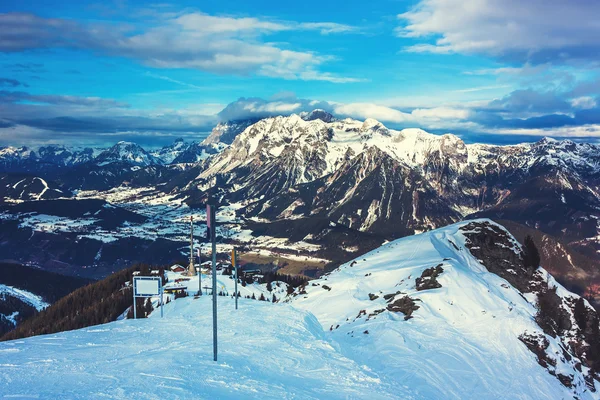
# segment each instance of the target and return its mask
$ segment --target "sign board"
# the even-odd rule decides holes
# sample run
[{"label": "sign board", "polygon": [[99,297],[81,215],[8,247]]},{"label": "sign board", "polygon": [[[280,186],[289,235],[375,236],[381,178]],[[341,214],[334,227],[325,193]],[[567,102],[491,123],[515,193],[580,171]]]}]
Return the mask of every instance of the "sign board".
[{"label": "sign board", "polygon": [[136,312],[137,309],[136,304],[136,297],[148,297],[159,296],[159,303],[161,310],[161,318],[163,315],[163,297],[162,278],[157,276],[133,276],[133,307],[134,319],[138,318],[137,317]]},{"label": "sign board", "polygon": [[134,292],[136,297],[149,297],[156,296],[160,295],[161,277],[134,277]]}]

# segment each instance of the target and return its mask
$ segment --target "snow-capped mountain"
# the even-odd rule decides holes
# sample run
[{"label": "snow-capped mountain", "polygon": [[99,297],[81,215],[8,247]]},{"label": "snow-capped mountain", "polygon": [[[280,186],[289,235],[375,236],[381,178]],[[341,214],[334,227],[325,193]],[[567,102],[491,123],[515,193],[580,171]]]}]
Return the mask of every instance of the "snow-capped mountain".
[{"label": "snow-capped mountain", "polygon": [[147,166],[161,163],[159,159],[149,153],[139,145],[131,142],[120,141],[110,148],[103,151],[94,159],[94,163],[101,166],[107,165],[113,163],[124,163],[141,166]]},{"label": "snow-capped mountain", "polygon": [[[436,227],[503,203],[519,188],[526,190],[532,185],[521,186],[530,179],[555,180],[562,182],[556,189],[556,199],[568,198],[571,192],[579,200],[585,198],[587,218],[594,218],[599,196],[596,182],[600,175],[599,147],[592,145],[546,139],[536,143],[508,146],[468,145],[455,135],[433,135],[419,129],[390,130],[376,120],[368,119],[364,122],[353,120],[305,119],[293,114],[289,117],[266,118],[252,125],[239,134],[230,146],[205,162],[201,177],[209,182],[214,176],[220,176],[234,189],[230,199],[257,199],[250,209],[253,215],[266,218],[296,218],[300,216],[324,215],[341,224],[381,233],[376,227],[401,222],[401,228],[420,230]],[[420,198],[427,204],[419,206]],[[429,205],[431,212],[424,212]]]},{"label": "snow-capped mountain", "polygon": [[[597,350],[600,345],[599,315],[585,300],[561,287],[544,269],[530,265],[526,251],[503,227],[481,218],[393,241],[345,264],[320,279],[310,282],[277,304],[240,298],[240,309],[235,311],[232,297],[219,297],[219,363],[212,362],[210,296],[173,298],[164,308],[164,319],[156,309],[148,319],[118,321],[91,328],[0,343],[4,363],[2,372],[11,379],[0,380],[0,392],[10,396],[56,397],[64,393],[61,377],[67,368],[73,379],[68,388],[73,397],[107,396],[164,398],[176,391],[178,398],[237,398],[256,395],[265,398],[449,399],[546,398],[598,399]],[[233,281],[227,276],[217,275],[221,291],[233,291]],[[191,295],[197,291],[197,280],[184,283]],[[266,290],[250,285],[242,290]],[[204,275],[203,282],[210,282],[211,275]],[[34,362],[30,360],[53,360],[57,362]]]},{"label": "snow-capped mountain", "polygon": [[42,170],[49,167],[56,168],[70,167],[91,161],[99,154],[101,150],[89,148],[72,148],[60,145],[50,145],[37,148],[22,147],[18,148],[12,147],[5,147],[0,149],[0,166],[3,171],[14,171],[18,172]]},{"label": "snow-capped mountain", "polygon": [[189,148],[190,144],[185,142],[183,138],[178,138],[170,145],[165,146],[158,150],[151,152],[151,155],[157,159],[159,159],[165,164],[169,164],[173,162],[181,153],[185,151]]},{"label": "snow-capped mountain", "polygon": [[[255,242],[270,243],[263,251],[277,250],[280,243],[304,254],[310,249],[310,255],[336,265],[348,259],[356,249],[364,250],[392,239],[436,228],[471,217],[488,217],[497,220],[509,220],[552,236],[565,250],[564,258],[600,260],[600,147],[590,144],[544,139],[538,142],[507,146],[466,144],[454,134],[434,135],[419,129],[392,130],[372,118],[362,121],[348,119],[338,120],[321,109],[310,113],[220,124],[215,130],[213,138],[202,143],[177,141],[172,145],[150,152],[135,144],[120,143],[95,154],[92,161],[56,168],[32,160],[29,155],[41,153],[36,149],[5,149],[0,152],[0,169],[4,160],[28,160],[15,170],[28,172],[63,191],[102,199],[141,213],[155,222],[131,230],[137,238],[155,240],[160,227],[171,224],[165,218],[175,211],[192,213],[203,208],[208,198],[215,198],[227,211],[228,237],[244,245]],[[28,223],[30,216],[7,214],[12,237],[29,237],[25,227],[44,232],[47,225]],[[575,266],[592,274],[594,285],[600,285],[600,274],[595,274],[580,261]],[[114,235],[95,230],[92,237],[99,240],[114,240]],[[570,273],[570,287],[591,285]],[[71,234],[90,235],[89,231],[73,228]],[[19,200],[21,191],[4,197]],[[228,144],[216,141],[226,133]],[[16,249],[24,246],[9,239]],[[36,191],[26,199],[35,200]],[[82,226],[73,220],[72,227]],[[8,251],[6,257],[17,257]]]},{"label": "snow-capped mountain", "polygon": [[322,120],[324,122],[332,122],[337,119],[333,116],[333,115],[326,111],[321,109],[315,109],[315,110],[308,112],[303,112],[298,115],[303,119],[307,121],[310,121],[318,119]]},{"label": "snow-capped mountain", "polygon": [[211,133],[202,143],[202,145],[213,145],[221,143],[226,144],[231,144],[237,135],[243,131],[249,126],[253,124],[258,121],[255,118],[250,120],[246,120],[222,122],[216,125],[211,132]]}]

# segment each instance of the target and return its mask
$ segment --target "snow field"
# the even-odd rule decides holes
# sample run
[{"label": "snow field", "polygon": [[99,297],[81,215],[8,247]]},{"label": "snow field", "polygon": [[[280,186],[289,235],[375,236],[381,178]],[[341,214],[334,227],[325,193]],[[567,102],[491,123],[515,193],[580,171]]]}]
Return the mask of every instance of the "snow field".
[{"label": "snow field", "polygon": [[179,299],[165,306],[164,319],[156,312],[149,319],[126,320],[80,330],[10,342],[0,343],[0,397],[24,397],[81,399],[98,398],[121,399],[143,398],[150,399],[243,399],[250,398],[273,399],[384,399],[397,398],[395,394],[385,391],[376,375],[337,352],[327,339],[314,316],[286,305],[240,299],[240,309],[235,312],[232,298],[219,297],[219,362],[212,362],[212,320],[210,295],[197,299],[189,298]]}]

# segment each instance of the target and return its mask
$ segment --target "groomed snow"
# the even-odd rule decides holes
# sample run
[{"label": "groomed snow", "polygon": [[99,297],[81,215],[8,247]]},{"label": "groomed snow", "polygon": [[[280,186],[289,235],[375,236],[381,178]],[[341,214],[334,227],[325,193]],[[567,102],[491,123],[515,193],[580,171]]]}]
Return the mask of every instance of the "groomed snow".
[{"label": "groomed snow", "polygon": [[[226,399],[230,398],[307,399],[537,399],[561,398],[598,399],[600,394],[590,392],[574,365],[575,359],[565,360],[558,340],[547,336],[550,357],[555,357],[557,373],[573,375],[574,389],[568,389],[537,362],[536,357],[518,338],[522,333],[543,334],[535,322],[535,296],[523,296],[503,279],[489,272],[465,247],[460,223],[426,233],[391,242],[344,265],[334,272],[308,284],[306,292],[278,304],[240,298],[240,308],[236,313],[232,297],[219,297],[220,357],[216,365],[212,360],[210,296],[180,298],[166,305],[164,319],[157,310],[146,320],[125,320],[77,331],[0,343],[0,396],[37,396],[41,398],[133,398]],[[397,292],[398,298],[409,295],[419,307],[407,321],[402,312],[387,311],[384,295]],[[424,270],[442,263],[444,272],[437,278],[442,288],[416,291],[415,280]],[[547,279],[561,297],[573,296],[547,275]],[[232,293],[233,280],[219,275],[219,286]],[[262,293],[265,285],[253,284],[246,287],[247,293]],[[193,278],[185,284],[190,292],[195,292],[198,282]],[[168,273],[171,282],[182,275]],[[208,276],[203,276],[203,286],[211,281]],[[380,296],[371,301],[369,294]],[[281,296],[285,287],[277,287]]]},{"label": "groomed snow", "polygon": [[389,399],[404,395],[396,392],[389,392],[374,373],[340,354],[330,342],[313,316],[287,305],[240,299],[240,309],[235,312],[232,298],[219,297],[219,362],[212,362],[212,325],[210,296],[204,296],[198,299],[188,298],[166,304],[164,319],[156,311],[149,319],[125,320],[81,330],[0,343],[0,397],[42,398],[47,399],[61,398],[156,399],[241,399],[250,398],[273,399]]},{"label": "groomed snow", "polygon": [[[526,399],[573,398],[573,394],[546,370],[539,366],[535,356],[518,338],[523,332],[544,334],[533,319],[538,310],[505,280],[487,270],[464,246],[464,237],[458,229],[466,223],[459,223],[426,233],[397,240],[344,265],[329,275],[310,283],[306,288],[307,295],[299,295],[291,302],[294,306],[312,312],[338,345],[342,353],[357,362],[367,366],[381,377],[387,377],[398,390],[405,386],[410,387],[419,399]],[[581,375],[577,372],[573,363],[561,359],[561,345],[547,335],[552,351],[556,351],[557,372],[575,376],[574,383],[580,398],[598,398],[600,394],[587,391]],[[376,310],[386,309],[388,304],[382,296],[401,292],[396,299],[409,295],[420,308],[413,313],[413,318],[405,321],[403,313],[386,311],[369,318]],[[441,264],[445,271],[437,278],[442,288],[416,291],[415,280],[426,269]],[[552,280],[561,296],[575,296]],[[369,292],[380,297],[370,301]]]}]

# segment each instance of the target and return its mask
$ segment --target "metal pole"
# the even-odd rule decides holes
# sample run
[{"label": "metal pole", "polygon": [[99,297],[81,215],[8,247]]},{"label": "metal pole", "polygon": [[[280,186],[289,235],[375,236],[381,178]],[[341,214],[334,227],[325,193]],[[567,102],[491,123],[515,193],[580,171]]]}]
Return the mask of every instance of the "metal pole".
[{"label": "metal pole", "polygon": [[136,304],[135,287],[135,278],[133,278],[133,311],[134,319],[136,319]]},{"label": "metal pole", "polygon": [[214,361],[217,361],[217,292],[217,285],[216,262],[217,255],[216,250],[216,213],[215,206],[209,206],[210,213],[211,225],[212,255],[212,286],[213,324],[213,345]]},{"label": "metal pole", "polygon": [[194,257],[193,246],[193,216],[190,216],[190,251],[188,272],[188,276],[193,276],[195,273]]},{"label": "metal pole", "polygon": [[199,266],[198,271],[199,289],[199,296],[203,295],[202,294],[201,283],[201,276],[202,272],[201,267],[202,263],[201,262],[201,245],[198,250],[198,264]]},{"label": "metal pole", "polygon": [[163,303],[164,290],[162,284],[162,278],[161,276],[160,286],[161,284],[160,291],[160,304],[161,314],[161,318],[163,318],[163,314],[164,302]]},{"label": "metal pole", "polygon": [[235,299],[235,308],[237,311],[238,307],[238,288],[237,290],[238,280],[237,253],[235,247],[232,251],[232,256],[233,254],[232,260],[235,271],[234,295]]}]

